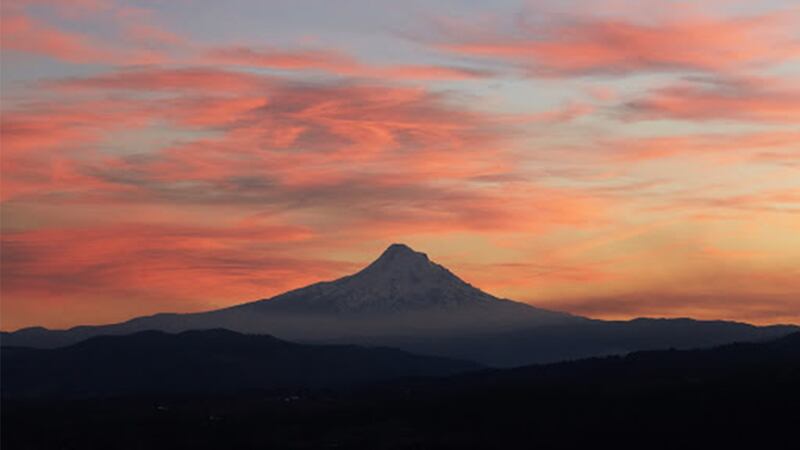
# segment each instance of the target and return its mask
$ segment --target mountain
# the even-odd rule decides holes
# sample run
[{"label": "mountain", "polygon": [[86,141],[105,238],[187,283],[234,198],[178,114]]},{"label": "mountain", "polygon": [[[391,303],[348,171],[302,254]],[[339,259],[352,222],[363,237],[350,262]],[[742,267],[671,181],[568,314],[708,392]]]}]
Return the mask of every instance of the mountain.
[{"label": "mountain", "polygon": [[[309,328],[293,321],[298,317],[303,323],[313,319],[318,334],[325,339],[347,336],[401,336],[436,335],[442,336],[484,330],[506,329],[544,324],[559,324],[585,321],[569,314],[541,309],[527,304],[498,298],[484,292],[463,281],[443,266],[429,260],[426,254],[415,251],[403,244],[393,244],[387,248],[379,258],[358,273],[329,282],[321,282],[268,299],[240,305],[215,313],[217,318],[227,314],[240,327],[256,318],[254,328],[261,328],[265,317],[280,317],[283,324],[290,324],[282,334],[291,334],[295,328]],[[307,339],[308,335],[305,329],[302,334],[293,337]]]},{"label": "mountain", "polygon": [[636,352],[628,355],[501,370],[485,370],[438,378],[401,379],[346,389],[313,389],[192,395],[144,394],[134,397],[65,400],[40,396],[34,399],[4,399],[2,413],[4,430],[0,437],[3,449],[53,448],[108,449],[213,449],[224,448],[251,449],[273,448],[290,449],[329,448],[366,449],[496,449],[537,448],[554,449],[795,448],[800,398],[800,332],[770,342],[733,344],[705,350]]},{"label": "mountain", "polygon": [[254,389],[319,388],[361,384],[402,377],[442,376],[481,368],[474,363],[435,357],[417,356],[396,349],[349,346],[316,346],[295,344],[266,335],[245,335],[226,330],[205,330],[171,334],[155,331],[148,331],[122,336],[95,337],[71,346],[54,349],[3,348],[1,355],[2,393],[3,397],[23,397],[62,396],[74,397],[155,393],[197,393],[236,392]]},{"label": "mountain", "polygon": [[318,283],[273,297],[218,310],[189,314],[159,314],[110,325],[77,327],[67,330],[25,329],[2,335],[3,345],[50,348],[72,344],[96,335],[122,335],[147,330],[160,330],[174,333],[188,330],[222,328],[244,333],[267,334],[296,342],[373,345],[394,347],[415,353],[466,359],[494,366],[507,367],[650,349],[704,347],[739,341],[768,339],[799,330],[793,326],[756,327],[748,324],[715,321],[667,320],[601,321],[538,308],[522,303],[495,297],[470,285],[425,255],[402,244],[392,244],[375,261],[359,272],[336,280]]},{"label": "mountain", "polygon": [[555,321],[568,319],[569,315],[537,309],[525,304],[496,298],[466,283],[444,267],[429,260],[426,254],[415,251],[403,244],[391,244],[379,258],[358,273],[330,282],[323,282],[283,294],[271,299],[243,305],[233,308],[255,312],[266,311],[299,312],[303,313],[379,315],[426,311],[441,311],[456,315],[467,309],[477,309],[489,312],[496,310],[527,314],[532,318]]}]

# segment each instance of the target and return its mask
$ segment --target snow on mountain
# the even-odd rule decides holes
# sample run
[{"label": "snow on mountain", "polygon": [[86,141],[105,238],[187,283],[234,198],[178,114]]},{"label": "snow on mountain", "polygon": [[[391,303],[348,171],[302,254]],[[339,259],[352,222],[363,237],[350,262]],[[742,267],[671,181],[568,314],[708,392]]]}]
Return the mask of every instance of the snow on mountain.
[{"label": "snow on mountain", "polygon": [[492,302],[500,302],[500,300],[464,282],[444,267],[429,260],[426,254],[418,252],[403,244],[393,244],[385,250],[379,258],[358,273],[334,281],[319,283],[280,295],[272,299],[257,303],[261,307],[299,312],[306,311],[337,313],[387,313],[407,311],[420,311],[433,308],[455,311],[460,308],[477,306],[490,307]]},{"label": "snow on mountain", "polygon": [[[318,283],[268,299],[238,306],[235,310],[263,314],[276,314],[297,316],[336,317],[342,320],[368,316],[375,322],[383,323],[387,330],[419,327],[444,329],[451,328],[469,328],[477,330],[489,327],[494,328],[524,323],[528,325],[546,322],[555,323],[579,319],[568,314],[540,309],[523,303],[497,298],[465,282],[444,267],[430,260],[425,253],[418,252],[403,244],[392,244],[374,262],[355,274],[332,281]],[[365,324],[354,324],[359,328]]]}]

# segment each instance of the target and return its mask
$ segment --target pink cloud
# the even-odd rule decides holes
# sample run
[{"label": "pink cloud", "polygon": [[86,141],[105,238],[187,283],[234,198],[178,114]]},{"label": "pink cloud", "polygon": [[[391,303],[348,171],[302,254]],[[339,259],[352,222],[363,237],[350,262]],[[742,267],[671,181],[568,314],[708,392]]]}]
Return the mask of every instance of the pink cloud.
[{"label": "pink cloud", "polygon": [[95,148],[108,134],[124,129],[133,129],[145,126],[152,117],[138,104],[127,102],[122,103],[106,100],[92,100],[79,103],[48,102],[27,104],[25,108],[3,112],[0,122],[0,141],[3,149],[0,159],[3,168],[2,195],[3,200],[38,193],[64,190],[76,191],[88,186],[94,188],[110,186],[93,178],[80,173],[79,167],[88,159],[99,156]]},{"label": "pink cloud", "polygon": [[262,88],[266,89],[269,85],[270,78],[249,73],[222,69],[198,67],[188,67],[172,69],[156,68],[122,70],[101,75],[79,78],[64,79],[43,83],[47,87],[57,88],[67,91],[72,90],[90,92],[100,90],[147,91],[197,93],[201,92],[230,93],[251,93]]},{"label": "pink cloud", "polygon": [[444,29],[449,34],[434,45],[447,52],[504,62],[538,75],[555,76],[605,74],[621,74],[683,70],[719,72],[760,67],[793,59],[800,55],[800,39],[793,33],[798,11],[790,10],[763,15],[728,18],[701,16],[688,16],[666,20],[654,19],[647,23],[626,19],[616,19],[582,16],[547,16],[547,20],[526,17],[511,24],[489,24],[496,28],[472,27],[450,23],[450,30]]},{"label": "pink cloud", "polygon": [[241,46],[212,49],[208,51],[206,61],[218,61],[225,64],[264,68],[301,71],[306,70],[315,70],[341,76],[404,80],[456,80],[488,77],[492,74],[483,70],[435,65],[405,64],[392,64],[384,65],[364,63],[352,56],[340,51],[328,50],[287,50],[272,48],[255,48]]},{"label": "pink cloud", "polygon": [[[61,114],[42,105],[42,109],[10,111],[8,129],[16,147],[32,149],[46,155],[59,155],[65,148],[92,145],[101,150],[103,131],[165,121],[180,128],[217,130],[215,135],[160,148],[145,156],[127,157],[93,152],[91,158],[70,159],[69,153],[62,154],[72,171],[94,179],[96,184],[54,185],[49,169],[39,174],[40,183],[10,177],[11,192],[39,193],[42,200],[54,192],[70,191],[70,201],[151,201],[208,204],[223,202],[264,205],[270,208],[306,208],[326,210],[341,203],[362,202],[366,208],[350,220],[367,228],[380,219],[382,233],[414,229],[435,232],[457,229],[483,230],[524,228],[548,229],[555,223],[579,226],[602,214],[603,206],[582,193],[563,189],[547,189],[528,182],[494,188],[469,186],[470,180],[485,179],[514,170],[517,155],[504,149],[518,126],[534,121],[548,122],[566,120],[584,111],[575,106],[523,119],[474,111],[452,98],[420,88],[362,82],[301,84],[247,73],[205,68],[164,69],[148,68],[45,83],[63,95],[76,95],[73,105]],[[525,207],[508,207],[512,201],[532,201],[540,205],[535,220],[523,213]],[[19,131],[34,118],[49,130]],[[90,100],[101,92],[108,99],[102,107]]]},{"label": "pink cloud", "polygon": [[[651,161],[667,158],[686,157],[698,161],[709,156],[716,162],[723,160],[748,162],[759,158],[766,152],[772,152],[774,161],[793,159],[792,155],[774,152],[790,148],[800,140],[800,133],[791,131],[765,131],[746,133],[727,133],[650,137],[600,140],[595,146],[616,161],[635,162]],[[784,158],[778,158],[779,154]]]},{"label": "pink cloud", "polygon": [[628,102],[625,107],[631,119],[675,119],[696,121],[701,120],[730,120],[787,123],[800,123],[800,89],[777,80],[761,78],[718,80],[702,83],[685,83],[655,90],[638,99]]},{"label": "pink cloud", "polygon": [[325,260],[297,259],[285,250],[289,244],[311,239],[314,234],[305,227],[276,224],[264,224],[245,226],[193,226],[147,223],[117,223],[111,225],[76,228],[52,228],[4,233],[2,240],[4,262],[2,271],[4,327],[14,328],[31,322],[62,326],[76,322],[117,321],[158,310],[195,311],[262,296],[316,281],[318,276],[332,277],[350,269],[352,265]]},{"label": "pink cloud", "polygon": [[[175,58],[176,51],[188,52],[191,48],[187,41],[158,24],[155,14],[150,9],[124,6],[110,0],[69,0],[65,1],[39,0],[22,0],[3,5],[2,24],[2,50],[39,55],[70,63],[87,64],[127,65],[165,63]],[[93,30],[93,25],[110,26],[105,35],[84,33],[67,30],[63,23],[79,24],[82,29]],[[55,22],[46,21],[35,14],[35,7],[42,7],[56,15],[59,20]]]},{"label": "pink cloud", "polygon": [[12,51],[29,53],[46,56],[73,63],[103,62],[114,58],[114,54],[111,48],[97,43],[88,37],[73,33],[64,32],[17,11],[8,11],[4,9],[1,20],[2,44],[3,51]]}]

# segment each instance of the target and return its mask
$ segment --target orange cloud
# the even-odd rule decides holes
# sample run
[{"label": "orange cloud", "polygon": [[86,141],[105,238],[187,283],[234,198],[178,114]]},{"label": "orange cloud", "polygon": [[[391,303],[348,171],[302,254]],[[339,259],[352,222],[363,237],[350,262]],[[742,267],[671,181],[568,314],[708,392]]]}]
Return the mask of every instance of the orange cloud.
[{"label": "orange cloud", "polygon": [[686,211],[698,210],[708,213],[718,211],[760,213],[800,213],[800,188],[788,188],[786,189],[763,189],[753,193],[743,194],[724,194],[713,196],[709,195],[705,196],[700,195],[679,197],[673,198],[671,203],[661,208]]},{"label": "orange cloud", "polygon": [[689,317],[701,320],[732,320],[766,325],[779,323],[788,324],[800,323],[800,314],[797,309],[797,299],[795,295],[757,293],[747,294],[732,294],[725,289],[714,293],[700,294],[666,294],[662,291],[642,292],[634,294],[624,294],[611,297],[598,297],[588,296],[578,299],[561,299],[552,306],[577,314],[609,320],[626,320],[632,317],[680,318]]}]

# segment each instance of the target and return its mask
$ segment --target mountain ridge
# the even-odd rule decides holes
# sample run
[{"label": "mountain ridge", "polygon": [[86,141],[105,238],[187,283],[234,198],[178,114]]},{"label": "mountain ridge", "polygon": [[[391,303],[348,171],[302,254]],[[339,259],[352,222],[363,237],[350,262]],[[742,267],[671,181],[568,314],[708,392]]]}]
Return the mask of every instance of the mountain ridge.
[{"label": "mountain ridge", "polygon": [[55,349],[3,348],[1,366],[4,397],[36,397],[41,395],[86,396],[123,395],[145,392],[198,393],[237,391],[252,389],[319,388],[374,382],[396,378],[422,376],[442,376],[483,368],[479,364],[454,359],[417,355],[390,348],[368,348],[351,345],[307,345],[288,342],[269,335],[247,335],[223,329],[192,330],[174,334],[151,330],[120,336],[95,336],[72,345]]}]

